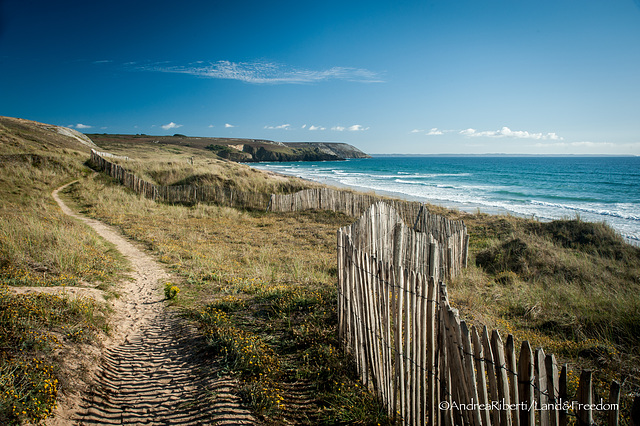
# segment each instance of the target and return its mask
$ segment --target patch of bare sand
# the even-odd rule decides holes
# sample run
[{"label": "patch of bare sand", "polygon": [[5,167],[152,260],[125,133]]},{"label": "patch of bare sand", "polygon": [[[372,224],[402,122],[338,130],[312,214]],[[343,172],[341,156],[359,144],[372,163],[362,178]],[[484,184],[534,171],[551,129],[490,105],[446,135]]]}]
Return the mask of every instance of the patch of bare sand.
[{"label": "patch of bare sand", "polygon": [[[52,193],[63,212],[88,224],[101,236],[112,243],[132,263],[132,280],[126,280],[118,290],[121,296],[113,305],[114,317],[113,331],[98,354],[88,349],[86,353],[69,353],[65,368],[83,370],[71,375],[71,390],[62,395],[56,415],[47,421],[49,426],[72,425],[151,424],[164,425],[230,425],[259,424],[237,395],[238,384],[234,379],[222,372],[216,361],[207,356],[206,346],[193,326],[165,307],[161,286],[162,282],[175,280],[152,258],[123,237],[111,227],[101,222],[78,215],[65,205],[58,195],[63,186]],[[91,379],[85,382],[81,379],[83,375]]]}]

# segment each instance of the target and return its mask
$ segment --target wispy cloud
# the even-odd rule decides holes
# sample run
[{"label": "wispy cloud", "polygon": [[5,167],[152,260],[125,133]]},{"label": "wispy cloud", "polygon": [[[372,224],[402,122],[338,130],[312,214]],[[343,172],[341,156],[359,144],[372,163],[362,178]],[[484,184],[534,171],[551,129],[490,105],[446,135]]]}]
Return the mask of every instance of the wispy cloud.
[{"label": "wispy cloud", "polygon": [[326,130],[326,128],[321,126],[318,126],[313,125],[309,126],[309,128],[310,131],[322,130]]},{"label": "wispy cloud", "polygon": [[336,131],[341,131],[339,132],[346,131],[365,131],[369,129],[369,127],[365,127],[361,125],[357,124],[348,127],[342,126],[335,126],[331,128],[331,130]]},{"label": "wispy cloud", "polygon": [[499,130],[491,131],[481,131],[471,128],[459,131],[459,134],[470,137],[480,137],[503,138],[532,139],[539,140],[563,140],[563,138],[554,133],[533,133],[526,131],[515,131],[505,126]]},{"label": "wispy cloud", "polygon": [[269,129],[284,130],[290,130],[291,125],[289,124],[281,124],[283,125],[271,126],[264,126],[265,129]]},{"label": "wispy cloud", "polygon": [[231,124],[227,123],[226,123],[225,126],[225,128],[232,128],[237,127]]},{"label": "wispy cloud", "polygon": [[254,84],[295,84],[314,83],[332,80],[340,80],[365,83],[379,83],[384,81],[380,73],[365,69],[349,67],[336,67],[320,70],[311,70],[292,67],[272,62],[234,62],[223,60],[215,62],[206,63],[199,61],[185,65],[172,65],[163,63],[141,66],[137,69],[150,71],[187,74],[205,78],[237,80]]},{"label": "wispy cloud", "polygon": [[348,128],[349,131],[365,131],[369,129],[369,127],[363,127],[362,125],[356,124],[358,125],[353,125]]},{"label": "wispy cloud", "polygon": [[77,129],[88,129],[93,127],[91,125],[87,125],[80,123],[79,123],[74,126],[72,125],[68,127],[75,127]]},{"label": "wispy cloud", "polygon": [[534,145],[537,147],[570,147],[593,148],[612,148],[618,145],[610,142],[598,142],[580,141],[575,142],[569,142],[547,143],[538,143]]},{"label": "wispy cloud", "polygon": [[443,130],[436,128],[432,128],[428,131],[421,129],[414,129],[409,132],[413,134],[422,133],[428,136],[434,136],[443,135],[444,133],[453,132],[450,130]]},{"label": "wispy cloud", "polygon": [[165,130],[175,129],[181,127],[183,126],[181,124],[177,124],[173,122],[171,122],[167,124],[160,126]]}]

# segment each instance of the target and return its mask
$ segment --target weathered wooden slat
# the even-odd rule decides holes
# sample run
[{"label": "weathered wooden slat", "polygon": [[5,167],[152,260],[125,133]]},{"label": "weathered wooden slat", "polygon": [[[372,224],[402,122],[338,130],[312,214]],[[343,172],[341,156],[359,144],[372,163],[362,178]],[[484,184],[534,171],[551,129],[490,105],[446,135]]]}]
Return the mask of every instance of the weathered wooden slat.
[{"label": "weathered wooden slat", "polygon": [[580,376],[577,396],[578,400],[577,420],[578,426],[591,426],[593,423],[593,416],[591,406],[593,400],[592,385],[592,370],[583,370]]},{"label": "weathered wooden slat", "polygon": [[[559,385],[558,398],[562,408],[566,404],[564,403],[568,401],[567,396],[567,366],[568,365],[564,364],[561,369],[559,380]],[[567,414],[567,410],[563,408],[563,409],[559,411],[559,426],[566,426],[568,421]]]},{"label": "weathered wooden slat", "polygon": [[519,394],[521,402],[520,413],[520,426],[535,426],[534,393],[534,362],[532,350],[528,341],[522,342],[518,364],[519,390]]},{"label": "weathered wooden slat", "polygon": [[493,330],[491,338],[491,345],[493,352],[493,359],[496,373],[498,396],[498,402],[504,406],[499,410],[500,416],[500,424],[503,426],[511,426],[512,423],[510,410],[503,408],[511,405],[508,381],[503,343],[501,338],[497,330]]},{"label": "weathered wooden slat", "polygon": [[518,409],[520,401],[519,396],[518,381],[515,342],[513,336],[509,333],[505,347],[505,356],[509,381],[510,400],[514,407],[516,407],[511,414],[512,421],[514,426],[520,426],[520,418]]},{"label": "weathered wooden slat", "polygon": [[548,408],[549,426],[559,426],[559,411],[557,408],[557,404],[559,397],[559,378],[557,364],[554,354],[548,354],[545,359],[545,363],[547,378],[547,387],[549,410]]},{"label": "weathered wooden slat", "polygon": [[[497,403],[499,402],[498,387],[496,373],[496,367],[493,362],[495,358],[491,347],[490,340],[487,328],[483,327],[482,341],[484,353],[485,365],[488,378],[490,395],[490,404]],[[495,426],[500,425],[500,414],[498,410],[492,408],[491,413],[492,421]]]},{"label": "weathered wooden slat", "polygon": [[[484,350],[477,330],[474,325],[471,330],[471,336],[474,350],[474,354],[476,361],[476,380],[478,392],[478,403],[483,407],[488,407],[489,401],[486,378],[487,377],[486,372],[484,358]],[[491,426],[490,412],[487,408],[481,411],[482,423],[485,426]]]},{"label": "weathered wooden slat", "polygon": [[619,426],[619,412],[620,396],[620,392],[621,388],[620,383],[614,380],[610,385],[610,389],[608,403],[612,407],[608,412],[607,418],[608,422],[608,426]]},{"label": "weathered wooden slat", "polygon": [[540,412],[540,426],[549,426],[549,413],[547,409],[541,409],[547,406],[548,402],[547,387],[547,378],[545,362],[545,354],[543,348],[537,348],[535,352],[535,385],[536,389],[535,393],[538,406],[541,408]]}]

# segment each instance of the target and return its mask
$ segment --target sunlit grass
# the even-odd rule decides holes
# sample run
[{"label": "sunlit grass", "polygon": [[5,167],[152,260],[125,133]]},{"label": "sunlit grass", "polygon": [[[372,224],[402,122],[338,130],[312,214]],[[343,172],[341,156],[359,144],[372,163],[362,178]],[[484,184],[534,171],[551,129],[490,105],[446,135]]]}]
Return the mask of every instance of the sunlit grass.
[{"label": "sunlit grass", "polygon": [[[337,339],[335,236],[337,228],[353,221],[344,215],[325,212],[309,212],[282,214],[247,212],[216,206],[174,206],[150,202],[101,177],[71,187],[69,193],[86,212],[119,227],[128,236],[144,244],[183,279],[180,295],[172,302],[199,323],[214,352],[225,358],[227,367],[243,379],[243,396],[256,412],[273,422],[290,415],[309,424],[349,422],[368,424],[386,423],[384,412],[372,394],[360,386],[354,368],[341,351]],[[303,384],[312,407],[299,412],[295,408],[296,395],[292,383]],[[100,197],[85,197],[94,193],[99,193]]]},{"label": "sunlit grass", "polygon": [[[66,296],[63,287],[91,287],[107,291],[106,297],[113,293],[109,286],[121,279],[125,266],[122,257],[85,225],[64,215],[51,197],[51,191],[63,184],[82,177],[91,172],[84,165],[89,149],[55,133],[9,119],[1,118],[0,123],[0,388],[0,424],[39,423],[53,413],[59,393],[71,391],[63,386],[69,374],[79,374],[61,368],[64,361],[59,353],[73,353],[78,344],[91,344],[97,336],[108,331],[108,310],[103,302],[87,298]],[[46,287],[59,287],[59,291],[46,292]]]}]

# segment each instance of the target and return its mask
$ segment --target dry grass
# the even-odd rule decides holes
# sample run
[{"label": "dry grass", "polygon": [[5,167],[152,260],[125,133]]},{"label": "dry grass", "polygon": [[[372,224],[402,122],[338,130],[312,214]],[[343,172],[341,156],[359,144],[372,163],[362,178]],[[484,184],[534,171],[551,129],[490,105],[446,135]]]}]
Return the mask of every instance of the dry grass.
[{"label": "dry grass", "polygon": [[[336,300],[335,233],[337,228],[351,222],[350,218],[330,212],[307,212],[291,214],[251,213],[222,207],[202,205],[176,206],[157,204],[133,194],[106,178],[99,176],[71,187],[69,193],[86,212],[119,227],[129,237],[143,243],[165,263],[183,277],[183,282],[177,284],[181,292],[171,303],[199,322],[216,353],[225,357],[230,368],[245,380],[244,395],[248,402],[269,421],[278,422],[289,417],[302,424],[335,423],[353,421],[369,424],[386,421],[372,395],[360,388],[350,362],[340,354],[336,332]],[[304,407],[298,407],[300,397],[308,402]],[[304,384],[302,391],[293,383]]]},{"label": "dry grass", "polygon": [[[228,368],[243,378],[245,399],[268,421],[319,424],[353,423],[372,424],[387,422],[371,395],[360,388],[350,362],[340,354],[336,334],[335,229],[354,220],[343,215],[325,212],[281,214],[249,212],[211,205],[170,206],[143,199],[103,176],[90,174],[83,164],[86,153],[68,146],[55,148],[55,140],[35,146],[31,139],[0,133],[6,142],[0,162],[0,209],[4,220],[0,228],[0,263],[6,284],[47,285],[111,282],[120,274],[107,274],[104,264],[122,265],[109,248],[80,225],[63,217],[47,196],[52,188],[76,177],[84,178],[66,193],[86,213],[115,225],[131,238],[142,243],[180,276],[179,294],[169,302],[199,323],[214,352],[226,358]],[[470,268],[449,287],[453,302],[471,322],[497,328],[503,333],[512,333],[518,342],[528,340],[571,364],[569,386],[574,390],[580,367],[595,368],[597,395],[605,397],[610,379],[625,377],[623,404],[629,405],[630,394],[638,390],[640,264],[637,249],[629,248],[604,226],[569,220],[547,224],[513,217],[438,211],[450,217],[465,219],[471,234]],[[244,166],[218,161],[213,154],[180,146],[106,146],[102,149],[138,159],[126,163],[126,167],[159,184],[222,184],[245,190],[289,193],[308,184],[297,180],[270,180]],[[2,377],[17,371],[37,377],[42,386],[56,368],[41,367],[48,350],[30,348],[24,354],[37,354],[38,363],[30,364],[25,355],[3,348]],[[62,322],[32,323],[29,333],[62,333]],[[100,311],[86,316],[86,324],[99,324]],[[44,137],[22,128],[14,130],[31,138]]]},{"label": "dry grass", "polygon": [[89,148],[49,130],[17,120],[2,118],[0,123],[0,225],[0,353],[0,424],[29,422],[36,423],[49,416],[55,407],[58,392],[65,390],[66,377],[70,372],[62,370],[62,353],[68,353],[70,348],[88,342],[108,329],[106,318],[107,310],[103,302],[83,298],[72,298],[62,294],[35,293],[19,294],[12,287],[90,286],[108,290],[110,284],[119,279],[124,269],[121,257],[84,225],[70,219],[60,211],[50,195],[54,188],[89,172],[83,164]]},{"label": "dry grass", "polygon": [[476,214],[464,218],[470,230],[470,267],[450,285],[450,295],[463,316],[473,323],[486,325],[514,335],[517,345],[526,339],[535,347],[543,347],[547,353],[554,353],[561,362],[570,364],[570,392],[575,392],[581,368],[594,369],[596,396],[607,399],[610,382],[614,379],[623,382],[622,424],[628,424],[632,397],[640,388],[640,275],[640,250],[624,243],[621,237],[604,224],[588,223],[575,219],[544,223],[522,218]]}]

